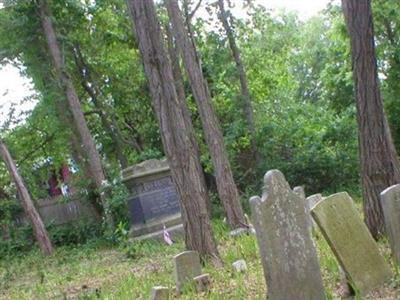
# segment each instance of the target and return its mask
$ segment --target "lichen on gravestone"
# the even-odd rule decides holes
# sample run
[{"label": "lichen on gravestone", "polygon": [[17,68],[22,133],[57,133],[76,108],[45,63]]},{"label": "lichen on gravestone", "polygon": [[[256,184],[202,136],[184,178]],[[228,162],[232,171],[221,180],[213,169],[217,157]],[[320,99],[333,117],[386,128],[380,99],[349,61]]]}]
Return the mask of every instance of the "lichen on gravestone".
[{"label": "lichen on gravestone", "polygon": [[351,198],[347,193],[343,192],[332,195],[319,202],[311,211],[313,217],[343,269],[353,285],[353,288],[361,295],[365,295],[390,279],[392,274],[388,264],[380,253],[377,245],[360,216]]},{"label": "lichen on gravestone", "polygon": [[293,192],[280,170],[270,170],[264,177],[264,186],[262,198],[253,196],[250,200],[253,222],[256,232],[267,287],[268,299],[275,300],[288,300],[325,299],[325,295],[317,255],[308,229],[305,205],[305,199]]}]

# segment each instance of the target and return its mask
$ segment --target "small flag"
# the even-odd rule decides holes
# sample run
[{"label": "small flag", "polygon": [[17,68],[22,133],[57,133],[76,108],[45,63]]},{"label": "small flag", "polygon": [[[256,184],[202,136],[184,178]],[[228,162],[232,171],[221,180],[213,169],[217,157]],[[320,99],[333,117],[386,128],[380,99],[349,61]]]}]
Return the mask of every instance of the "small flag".
[{"label": "small flag", "polygon": [[168,231],[167,230],[165,225],[163,225],[163,236],[164,240],[168,245],[172,245],[173,243],[172,239],[171,239]]}]

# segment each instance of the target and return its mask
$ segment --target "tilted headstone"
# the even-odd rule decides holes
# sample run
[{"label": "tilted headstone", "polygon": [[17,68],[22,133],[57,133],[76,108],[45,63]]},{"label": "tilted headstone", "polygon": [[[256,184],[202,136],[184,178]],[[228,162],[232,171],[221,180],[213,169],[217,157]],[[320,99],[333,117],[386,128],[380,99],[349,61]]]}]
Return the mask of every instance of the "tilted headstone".
[{"label": "tilted headstone", "polygon": [[311,210],[316,204],[320,202],[323,198],[321,194],[315,194],[306,198],[306,204],[308,212],[310,215],[312,227],[314,228],[317,226],[314,220],[312,219],[311,214]]},{"label": "tilted headstone", "polygon": [[185,284],[193,281],[193,278],[198,276],[202,274],[200,259],[199,255],[197,251],[186,251],[177,255],[173,258],[174,264],[174,276],[178,293],[180,293],[182,289]]},{"label": "tilted headstone", "polygon": [[380,253],[378,247],[365,224],[363,222],[350,196],[345,192],[332,195],[319,202],[311,211],[312,216],[317,223],[336,257],[352,283],[354,289],[362,295],[367,294],[391,278],[391,271],[388,265]]},{"label": "tilted headstone", "polygon": [[304,300],[311,299],[316,300],[325,299],[325,295],[317,255],[307,227],[307,218],[304,203],[299,195],[292,191],[283,174],[277,170],[270,170],[264,177],[264,191],[262,197],[251,197],[250,202],[251,210],[262,261],[268,294],[268,300]]},{"label": "tilted headstone", "polygon": [[169,298],[170,293],[169,288],[161,286],[155,286],[153,288],[149,299],[152,300],[168,300]]},{"label": "tilted headstone", "polygon": [[384,190],[381,194],[381,203],[383,210],[385,225],[392,253],[392,257],[393,256],[397,264],[400,264],[400,184],[396,184]]}]

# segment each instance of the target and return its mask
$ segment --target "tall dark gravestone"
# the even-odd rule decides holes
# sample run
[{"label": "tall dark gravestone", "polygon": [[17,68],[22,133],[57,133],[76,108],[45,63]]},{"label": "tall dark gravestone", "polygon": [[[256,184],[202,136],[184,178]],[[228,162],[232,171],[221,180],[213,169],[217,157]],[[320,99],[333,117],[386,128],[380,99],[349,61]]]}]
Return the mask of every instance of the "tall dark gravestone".
[{"label": "tall dark gravestone", "polygon": [[142,239],[149,238],[157,238],[162,237],[164,224],[171,235],[183,231],[179,201],[178,195],[173,184],[167,160],[158,160],[152,159],[127,168],[123,170],[123,183],[127,186],[129,191],[128,206],[131,223],[131,235],[136,238]]}]

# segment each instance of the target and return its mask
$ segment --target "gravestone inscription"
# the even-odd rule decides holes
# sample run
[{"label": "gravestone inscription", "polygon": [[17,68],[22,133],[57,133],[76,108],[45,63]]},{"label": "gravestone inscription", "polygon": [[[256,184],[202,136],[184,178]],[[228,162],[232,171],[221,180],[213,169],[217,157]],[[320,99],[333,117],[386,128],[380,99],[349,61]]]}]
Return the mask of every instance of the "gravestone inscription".
[{"label": "gravestone inscription", "polygon": [[343,192],[332,195],[321,201],[313,207],[311,213],[343,269],[353,285],[353,288],[362,295],[367,294],[391,278],[391,271],[387,263],[379,252],[377,245],[360,216],[351,198],[347,193]]},{"label": "gravestone inscription", "polygon": [[393,258],[395,259],[396,263],[400,265],[400,235],[399,237],[400,229],[400,184],[396,184],[384,190],[381,194],[381,202],[383,210],[385,225],[391,249]]},{"label": "gravestone inscription", "polygon": [[149,237],[161,237],[164,224],[168,231],[182,231],[182,225],[180,209],[179,198],[172,180],[168,163],[166,160],[158,160],[152,159],[130,167],[123,171],[123,180],[129,191],[128,206],[131,223],[131,232],[134,237],[146,238]]},{"label": "gravestone inscription", "polygon": [[165,177],[146,182],[142,182],[132,186],[133,195],[128,199],[129,209],[133,224],[144,223],[152,219],[166,215],[179,213],[180,209],[178,197],[174,186],[171,177]]},{"label": "gravestone inscription", "polygon": [[283,174],[278,170],[271,170],[264,176],[264,189],[262,197],[251,197],[250,203],[253,221],[260,250],[262,263],[267,287],[268,299],[274,300],[325,299],[325,295],[317,255],[307,225],[307,219],[304,200],[296,193],[292,191]]}]

